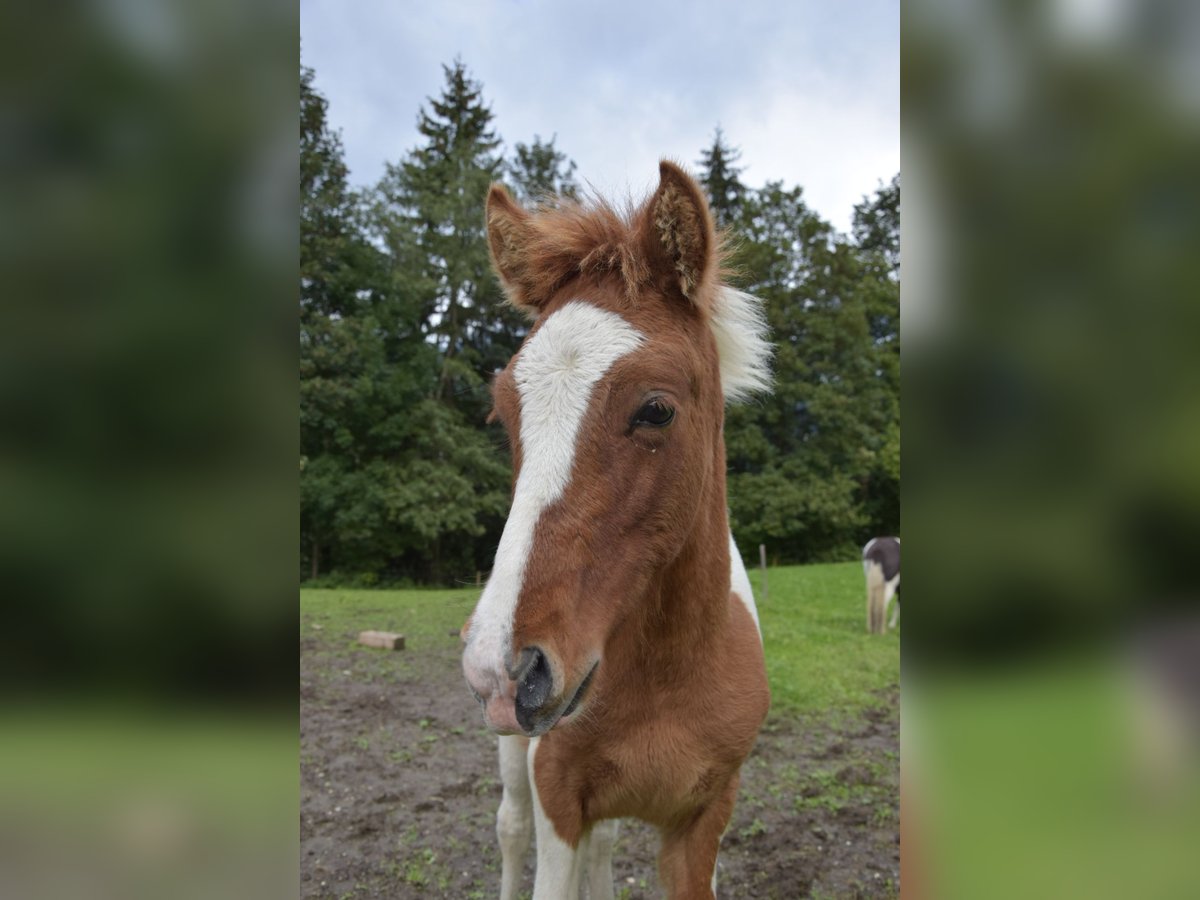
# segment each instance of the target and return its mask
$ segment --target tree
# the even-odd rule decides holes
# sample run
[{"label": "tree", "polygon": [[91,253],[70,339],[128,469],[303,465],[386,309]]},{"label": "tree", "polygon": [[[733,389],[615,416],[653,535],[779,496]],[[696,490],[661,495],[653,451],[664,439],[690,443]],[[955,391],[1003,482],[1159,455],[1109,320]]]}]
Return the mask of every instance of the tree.
[{"label": "tree", "polygon": [[852,233],[857,246],[863,252],[878,251],[889,270],[898,281],[900,269],[900,177],[898,172],[888,185],[880,185],[873,198],[866,198],[854,208]]},{"label": "tree", "polygon": [[[484,223],[484,203],[489,185],[503,172],[500,144],[479,84],[471,79],[462,61],[443,67],[446,82],[442,94],[420,110],[418,128],[425,141],[397,164],[391,164],[371,197],[372,232],[390,260],[392,282],[416,302],[423,339],[415,354],[431,354],[432,385],[408,415],[419,427],[405,438],[402,455],[414,461],[410,479],[391,479],[398,494],[387,515],[421,541],[422,554],[409,553],[408,564],[429,579],[441,582],[452,569],[460,576],[485,567],[502,525],[508,497],[508,467],[504,454],[483,424],[491,403],[488,384],[493,373],[507,363],[528,327],[523,317],[505,303],[490,266]],[[398,422],[395,439],[404,432]]]},{"label": "tree", "polygon": [[774,393],[754,404],[729,410],[726,430],[730,477],[730,504],[736,532],[748,543],[770,543],[781,558],[793,561],[847,558],[875,526],[868,503],[872,472],[879,470],[891,423],[898,417],[894,389],[881,370],[880,351],[870,328],[881,276],[867,265],[857,247],[844,241],[803,202],[801,190],[774,183],[747,195],[735,227],[741,243],[739,263],[747,289],[764,299],[776,347]]},{"label": "tree", "polygon": [[555,147],[555,137],[544,143],[536,134],[531,145],[516,143],[513,155],[507,166],[517,199],[526,204],[551,200],[556,196],[577,198],[578,186],[574,181],[575,163]]},{"label": "tree", "polygon": [[718,225],[723,228],[731,226],[739,217],[747,192],[739,177],[743,169],[735,166],[741,156],[740,150],[725,144],[722,129],[718,126],[715,131],[712,147],[702,151],[699,165],[701,170],[700,179],[707,191],[711,207]]},{"label": "tree", "polygon": [[864,199],[854,210],[853,233],[859,258],[867,273],[863,280],[863,288],[878,378],[884,383],[891,400],[891,410],[883,444],[863,485],[865,510],[877,533],[898,533],[900,526],[900,333],[900,181],[898,173],[887,185],[881,185],[873,197]]},{"label": "tree", "polygon": [[420,110],[418,128],[425,141],[398,164],[390,164],[375,193],[375,218],[379,235],[400,267],[411,260],[416,266],[415,278],[426,285],[424,318],[427,335],[439,352],[440,368],[435,398],[444,404],[461,408],[470,417],[482,417],[488,409],[487,380],[511,355],[526,327],[521,316],[503,304],[499,285],[491,271],[484,225],[484,202],[490,183],[502,177],[503,161],[497,150],[502,143],[492,127],[493,114],[483,101],[481,85],[471,79],[463,63],[443,67],[446,81],[442,94]]},{"label": "tree", "polygon": [[301,519],[303,553],[314,577],[321,571],[323,550],[334,543],[336,500],[328,484],[314,479],[313,474],[331,466],[353,442],[353,397],[345,383],[361,363],[356,340],[365,284],[379,270],[374,249],[363,239],[355,219],[355,199],[348,188],[340,138],[326,125],[327,101],[315,90],[313,70],[302,67],[300,82],[300,261]]},{"label": "tree", "polygon": [[477,565],[475,540],[505,514],[507,473],[503,458],[493,451],[480,422],[472,427],[442,397],[444,357],[429,318],[440,282],[432,277],[418,240],[396,229],[387,254],[367,238],[363,203],[346,188],[340,143],[325,123],[326,102],[312,87],[312,72],[302,72],[301,375],[301,529],[311,576],[331,567],[348,574],[443,580],[445,567],[473,573]]},{"label": "tree", "polygon": [[329,130],[326,123],[327,101],[314,89],[314,70],[302,67],[300,103],[300,235],[301,315],[344,313],[356,305],[354,274],[360,262],[352,221],[354,202],[346,183],[347,174],[340,137]]}]

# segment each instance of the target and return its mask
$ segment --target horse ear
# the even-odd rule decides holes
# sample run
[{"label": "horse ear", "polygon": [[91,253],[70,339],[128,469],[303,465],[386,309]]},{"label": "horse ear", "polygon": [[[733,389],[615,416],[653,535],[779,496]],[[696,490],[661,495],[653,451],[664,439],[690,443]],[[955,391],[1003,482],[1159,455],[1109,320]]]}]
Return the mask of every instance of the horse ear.
[{"label": "horse ear", "polygon": [[662,160],[660,164],[660,183],[649,204],[650,243],[674,269],[682,294],[694,302],[698,301],[701,289],[715,274],[717,241],[714,226],[707,202],[697,182],[673,162]]},{"label": "horse ear", "polygon": [[534,235],[530,214],[514,201],[505,188],[498,182],[491,185],[486,202],[486,221],[488,241],[492,261],[510,302],[519,309],[531,315],[536,314],[542,299],[535,296],[535,284],[529,263],[529,251]]}]

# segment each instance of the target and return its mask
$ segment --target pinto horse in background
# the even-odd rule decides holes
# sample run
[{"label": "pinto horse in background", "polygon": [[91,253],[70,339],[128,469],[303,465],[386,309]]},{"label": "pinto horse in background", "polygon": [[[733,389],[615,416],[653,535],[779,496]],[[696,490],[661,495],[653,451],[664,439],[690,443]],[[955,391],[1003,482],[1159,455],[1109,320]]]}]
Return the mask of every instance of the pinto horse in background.
[{"label": "pinto horse in background", "polygon": [[733,812],[741,768],[768,710],[769,695],[757,615],[745,570],[728,528],[723,425],[725,402],[767,388],[770,350],[759,302],[722,284],[719,240],[699,184],[673,163],[662,162],[658,187],[644,205],[622,214],[602,202],[525,211],[497,184],[487,197],[487,227],[492,260],[511,302],[535,318],[529,336],[493,384],[494,412],[511,441],[515,478],[511,510],[500,541],[493,572],[464,631],[463,672],[491,730],[499,735],[503,796],[496,823],[503,856],[502,899],[515,899],[532,830],[536,832],[535,900],[577,898],[586,880],[592,900],[612,897],[611,854],[616,819],[635,816],[659,828],[659,875],[671,898],[713,898],[719,843]]},{"label": "pinto horse in background", "polygon": [[900,582],[900,539],[896,537],[877,537],[868,542],[864,547],[862,556],[867,587],[867,629],[869,633],[885,633],[884,622],[888,605],[895,596],[896,605],[888,629],[896,627],[901,607],[898,594]]}]

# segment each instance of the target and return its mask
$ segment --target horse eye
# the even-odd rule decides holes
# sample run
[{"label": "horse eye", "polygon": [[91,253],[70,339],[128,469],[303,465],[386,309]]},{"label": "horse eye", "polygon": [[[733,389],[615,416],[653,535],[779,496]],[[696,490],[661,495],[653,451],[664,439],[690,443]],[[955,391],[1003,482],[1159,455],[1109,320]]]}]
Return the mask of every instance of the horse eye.
[{"label": "horse eye", "polygon": [[645,425],[655,427],[664,427],[672,421],[676,411],[661,399],[654,399],[643,405],[634,417],[634,426]]}]

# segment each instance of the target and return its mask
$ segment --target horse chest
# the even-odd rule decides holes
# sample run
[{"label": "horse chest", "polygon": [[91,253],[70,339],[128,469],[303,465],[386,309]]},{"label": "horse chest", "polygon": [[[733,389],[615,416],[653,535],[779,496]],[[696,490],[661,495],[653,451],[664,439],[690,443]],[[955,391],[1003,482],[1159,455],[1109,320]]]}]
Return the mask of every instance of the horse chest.
[{"label": "horse chest", "polygon": [[723,789],[736,772],[754,734],[745,726],[731,721],[726,726],[676,710],[656,717],[631,717],[612,722],[613,730],[606,735],[591,731],[553,733],[541,739],[536,768],[539,780],[567,806],[582,810],[585,820],[632,816],[663,827],[702,806]]}]

